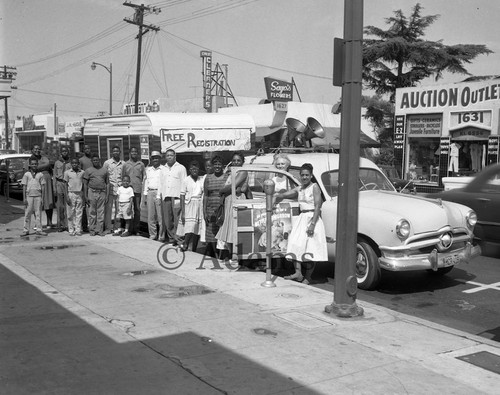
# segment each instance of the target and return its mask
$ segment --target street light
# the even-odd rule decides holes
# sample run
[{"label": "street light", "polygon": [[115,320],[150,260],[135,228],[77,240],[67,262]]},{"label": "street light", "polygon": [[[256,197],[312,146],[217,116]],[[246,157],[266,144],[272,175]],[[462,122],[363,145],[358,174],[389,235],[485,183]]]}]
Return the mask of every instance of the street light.
[{"label": "street light", "polygon": [[109,67],[106,66],[102,64],[95,62],[94,61],[91,65],[91,69],[94,70],[95,70],[97,65],[101,66],[102,67],[108,71],[110,75],[110,82],[109,101],[109,115],[112,115],[112,63],[110,63]]}]

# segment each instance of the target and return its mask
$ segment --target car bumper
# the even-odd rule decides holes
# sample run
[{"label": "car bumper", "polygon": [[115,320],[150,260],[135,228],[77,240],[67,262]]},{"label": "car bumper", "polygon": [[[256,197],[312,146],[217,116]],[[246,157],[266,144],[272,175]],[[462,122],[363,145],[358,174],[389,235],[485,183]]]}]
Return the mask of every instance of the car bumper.
[{"label": "car bumper", "polygon": [[464,248],[458,250],[443,252],[439,252],[435,248],[431,253],[427,254],[398,257],[384,256],[379,259],[380,267],[386,270],[393,271],[427,270],[432,270],[437,271],[438,269],[469,262],[473,258],[481,254],[481,248],[478,246],[473,246],[469,241]]}]

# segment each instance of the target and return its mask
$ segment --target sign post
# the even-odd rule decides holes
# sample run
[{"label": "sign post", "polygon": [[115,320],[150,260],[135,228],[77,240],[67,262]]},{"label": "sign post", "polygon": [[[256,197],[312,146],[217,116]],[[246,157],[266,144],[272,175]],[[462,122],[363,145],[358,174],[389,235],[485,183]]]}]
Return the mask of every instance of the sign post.
[{"label": "sign post", "polygon": [[268,179],[264,181],[263,187],[266,197],[266,281],[260,284],[264,287],[276,287],[276,284],[272,281],[271,264],[272,254],[271,250],[272,238],[272,223],[273,201],[273,196],[275,189],[275,185],[274,181]]}]

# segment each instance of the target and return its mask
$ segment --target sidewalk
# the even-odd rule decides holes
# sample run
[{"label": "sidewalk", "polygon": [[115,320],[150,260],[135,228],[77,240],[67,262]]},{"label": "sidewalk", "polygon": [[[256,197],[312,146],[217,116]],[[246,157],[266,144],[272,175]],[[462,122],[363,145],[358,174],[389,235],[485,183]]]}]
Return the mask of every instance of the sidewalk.
[{"label": "sidewalk", "polygon": [[47,236],[30,236],[29,240],[18,237],[22,230],[22,205],[7,205],[0,196],[0,285],[1,289],[0,332],[0,387],[3,394],[43,393],[58,394],[210,394],[215,393],[242,394],[436,394],[498,394],[500,375],[457,358],[476,353],[498,361],[500,354],[498,343],[357,300],[364,311],[364,317],[343,319],[322,312],[333,299],[332,293],[276,277],[276,288],[261,287],[266,275],[260,272],[241,272],[228,269],[211,270],[210,262],[198,254],[186,252],[181,266],[169,271],[158,264],[158,258],[172,262],[183,257],[175,250],[143,237],[71,237],[66,233],[51,233]]}]

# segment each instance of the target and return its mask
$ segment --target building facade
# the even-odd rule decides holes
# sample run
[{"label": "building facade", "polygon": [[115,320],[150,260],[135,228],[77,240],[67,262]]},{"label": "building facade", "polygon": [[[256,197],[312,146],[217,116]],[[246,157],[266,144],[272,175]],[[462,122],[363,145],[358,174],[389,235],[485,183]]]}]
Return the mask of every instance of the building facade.
[{"label": "building facade", "polygon": [[488,165],[499,162],[500,98],[500,78],[477,82],[464,82],[452,84],[396,89],[395,114],[394,152],[399,169],[405,178],[414,180],[419,191],[426,192],[442,189],[442,178],[449,177],[471,176]]}]

